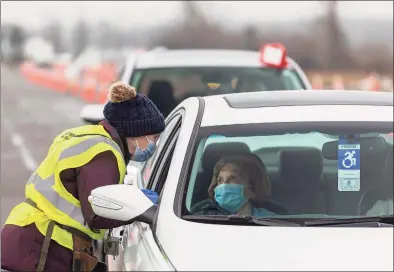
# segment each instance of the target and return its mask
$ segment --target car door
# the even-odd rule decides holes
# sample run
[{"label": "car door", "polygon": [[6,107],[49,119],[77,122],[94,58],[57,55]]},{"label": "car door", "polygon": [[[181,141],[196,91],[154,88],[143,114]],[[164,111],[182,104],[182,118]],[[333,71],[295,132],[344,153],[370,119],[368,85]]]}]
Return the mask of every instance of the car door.
[{"label": "car door", "polygon": [[[123,262],[122,269],[129,271],[143,271],[166,270],[171,270],[171,264],[168,263],[164,254],[157,243],[154,234],[153,227],[141,222],[136,222],[125,227],[122,235],[123,239],[122,244]],[[183,112],[183,109],[172,115],[167,123],[166,128],[160,137],[157,151],[153,157],[144,164],[141,171],[138,179],[137,186],[141,188],[147,188],[156,191],[160,196],[172,157],[173,152],[180,129]]]}]

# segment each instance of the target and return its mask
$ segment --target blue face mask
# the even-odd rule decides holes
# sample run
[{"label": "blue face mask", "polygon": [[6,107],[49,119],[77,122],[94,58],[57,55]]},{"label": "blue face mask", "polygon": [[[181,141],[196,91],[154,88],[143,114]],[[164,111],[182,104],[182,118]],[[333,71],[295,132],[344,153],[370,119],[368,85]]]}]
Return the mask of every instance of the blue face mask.
[{"label": "blue face mask", "polygon": [[147,148],[144,150],[140,149],[140,148],[137,141],[136,140],[137,146],[137,147],[131,160],[138,162],[144,162],[150,159],[154,153],[156,149],[156,145],[146,137],[146,138],[148,141],[149,142]]},{"label": "blue face mask", "polygon": [[245,198],[244,193],[244,185],[240,184],[221,184],[216,187],[214,191],[215,193],[215,200],[221,208],[231,213],[235,213],[236,212],[247,202],[247,198]]}]

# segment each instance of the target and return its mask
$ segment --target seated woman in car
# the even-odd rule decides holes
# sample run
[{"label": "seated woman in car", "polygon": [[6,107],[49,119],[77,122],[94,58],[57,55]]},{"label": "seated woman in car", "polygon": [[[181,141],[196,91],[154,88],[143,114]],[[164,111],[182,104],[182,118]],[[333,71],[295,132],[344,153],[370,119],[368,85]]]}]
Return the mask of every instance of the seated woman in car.
[{"label": "seated woman in car", "polygon": [[252,154],[246,154],[242,156],[228,157],[221,158],[216,164],[213,171],[213,178],[208,190],[209,199],[197,203],[191,210],[191,214],[198,215],[227,215],[234,214],[242,216],[255,216],[260,217],[273,215],[276,214],[266,208],[262,207],[269,196],[271,191],[270,184],[265,166],[259,158]]}]

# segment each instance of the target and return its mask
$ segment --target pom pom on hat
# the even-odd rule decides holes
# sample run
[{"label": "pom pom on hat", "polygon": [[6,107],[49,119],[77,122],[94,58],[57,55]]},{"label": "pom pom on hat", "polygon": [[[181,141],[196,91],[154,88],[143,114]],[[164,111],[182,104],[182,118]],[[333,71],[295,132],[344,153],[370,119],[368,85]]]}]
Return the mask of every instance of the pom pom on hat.
[{"label": "pom pom on hat", "polygon": [[136,91],[134,87],[127,85],[121,81],[117,81],[119,82],[113,83],[110,87],[109,94],[109,101],[113,102],[114,103],[118,103],[129,100],[134,99],[136,96]]},{"label": "pom pom on hat", "polygon": [[165,127],[165,122],[164,117],[155,104],[147,97],[136,92],[135,88],[128,85],[120,81],[111,85],[108,95],[108,101],[104,108],[103,112],[105,119],[125,137],[137,137],[161,133]]}]

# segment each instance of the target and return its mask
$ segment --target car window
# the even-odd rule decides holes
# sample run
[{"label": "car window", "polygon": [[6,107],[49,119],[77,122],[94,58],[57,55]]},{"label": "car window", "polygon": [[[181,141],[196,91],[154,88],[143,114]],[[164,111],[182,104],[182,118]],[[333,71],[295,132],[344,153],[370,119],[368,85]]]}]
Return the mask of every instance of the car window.
[{"label": "car window", "polygon": [[172,92],[175,99],[178,103],[184,99],[191,96],[202,96],[213,95],[223,93],[262,91],[283,90],[293,90],[306,89],[296,71],[292,69],[279,70],[270,68],[236,67],[183,67],[181,68],[176,68],[144,69],[136,70],[131,80],[130,84],[136,87],[142,94],[149,95],[155,91],[152,83],[159,81],[167,81],[171,86]]},{"label": "car window", "polygon": [[173,131],[175,127],[178,123],[181,118],[180,114],[176,116],[166,123],[166,127],[165,129],[160,136],[157,142],[157,148],[155,152],[151,158],[146,162],[143,164],[142,169],[142,179],[144,188],[146,188],[148,184],[150,177],[152,173],[152,170],[158,159],[163,151],[163,148],[168,139],[168,137]]},{"label": "car window", "polygon": [[152,180],[152,176],[151,175],[151,180],[148,188],[155,191],[156,192],[160,195],[165,184],[167,177],[172,158],[176,143],[177,140],[179,135],[179,127],[177,127],[176,132],[169,137],[171,137],[165,151],[163,149],[163,155],[160,160],[160,162],[159,160],[155,166],[156,168],[157,166],[157,171],[155,177],[154,176]]},{"label": "car window", "polygon": [[[392,129],[393,122],[371,123],[367,122],[347,123],[325,122],[327,123],[292,123],[286,130],[282,124],[275,129],[275,123],[268,129],[257,124],[201,128],[194,152],[194,157],[186,187],[185,210],[186,214],[199,215],[237,214],[261,217],[284,218],[350,218],[368,216],[376,212],[374,205],[377,201],[393,200],[393,164],[392,160],[393,142],[389,133]],[[392,214],[392,210],[381,207],[381,213]]]}]

